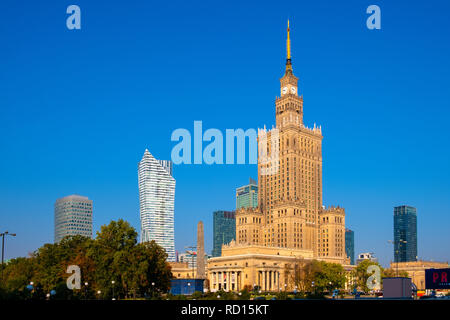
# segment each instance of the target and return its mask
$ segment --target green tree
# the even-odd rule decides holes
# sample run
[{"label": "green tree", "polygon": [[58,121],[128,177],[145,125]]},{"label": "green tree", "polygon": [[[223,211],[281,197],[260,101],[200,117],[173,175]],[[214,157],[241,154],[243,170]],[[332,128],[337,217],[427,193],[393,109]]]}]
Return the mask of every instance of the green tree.
[{"label": "green tree", "polygon": [[102,291],[104,297],[111,298],[114,290],[115,298],[122,297],[127,297],[128,293],[128,289],[127,272],[130,267],[128,263],[128,257],[137,242],[137,233],[127,221],[120,219],[117,221],[112,221],[107,225],[103,225],[97,235],[95,242],[88,252],[88,256],[94,260],[96,266],[95,273],[96,284],[98,289]]},{"label": "green tree", "polygon": [[[51,244],[46,244],[37,250],[33,255],[36,265],[35,272],[33,276],[33,281],[35,285],[41,287],[45,294],[56,288],[66,284],[66,280],[70,275],[66,273],[68,265],[79,265],[82,277],[82,283],[87,282],[91,285],[95,281],[91,274],[95,269],[94,262],[86,257],[86,255],[94,240],[78,235],[76,236],[68,236],[62,239],[59,243]],[[83,293],[79,291],[74,291],[74,297],[82,298]]]},{"label": "green tree", "polygon": [[297,259],[291,267],[288,266],[288,274],[290,279],[298,289],[301,292],[309,292],[322,293],[325,291],[331,291],[337,288],[343,288],[345,284],[346,278],[345,271],[340,264],[329,263],[322,261],[313,260]]},{"label": "green tree", "polygon": [[335,289],[339,289],[344,287],[346,278],[344,268],[339,264],[333,263],[329,263],[322,261],[318,262],[314,262],[320,265],[319,266],[316,271],[314,276],[317,289],[321,292],[326,291],[330,292]]},{"label": "green tree", "polygon": [[368,278],[372,275],[372,273],[368,273],[367,270],[370,265],[375,265],[379,267],[380,269],[380,276],[384,275],[383,274],[383,269],[379,263],[369,260],[363,260],[363,261],[359,263],[355,269],[353,271],[354,279],[355,277],[357,287],[361,290],[365,292],[367,292],[370,290],[367,286],[367,282]]},{"label": "green tree", "polygon": [[[111,298],[114,290],[114,298],[124,298],[144,296],[157,297],[169,289],[172,275],[165,250],[154,241],[140,244],[137,243],[137,232],[126,221],[118,220],[102,227],[95,240],[80,236],[69,236],[64,238],[58,243],[44,245],[27,258],[19,258],[11,260],[4,268],[4,280],[0,286],[0,298],[26,299],[31,297],[30,292],[26,287],[33,280],[32,297],[44,299],[46,294],[53,290],[57,291],[53,299],[79,299],[100,297],[96,292],[101,291],[101,298]],[[81,290],[67,290],[66,281],[69,276],[66,272],[68,265],[79,265],[81,273]]]},{"label": "green tree", "polygon": [[121,220],[113,221],[108,225],[101,227],[101,231],[97,233],[97,238],[90,254],[95,261],[96,267],[96,278],[98,286],[103,289],[108,297],[112,297],[113,287],[112,281],[115,281],[114,286],[114,293],[116,297],[123,297],[128,298],[146,294],[152,296],[158,295],[162,292],[166,292],[169,288],[172,275],[170,267],[166,261],[167,255],[164,249],[153,241],[147,243],[137,244],[137,233],[128,222]]},{"label": "green tree", "polygon": [[294,283],[298,290],[302,292],[311,292],[313,289],[313,283],[315,274],[319,269],[319,265],[312,260],[306,260],[302,258],[297,258],[293,264],[289,264],[285,266],[285,271],[286,277],[285,282],[290,282]]},{"label": "green tree", "polygon": [[29,285],[32,280],[36,267],[35,262],[32,258],[28,258],[18,257],[20,258],[13,259],[7,264],[4,267],[4,281],[2,281],[1,287],[3,299],[14,298],[16,299],[25,298],[28,293],[26,286]]}]

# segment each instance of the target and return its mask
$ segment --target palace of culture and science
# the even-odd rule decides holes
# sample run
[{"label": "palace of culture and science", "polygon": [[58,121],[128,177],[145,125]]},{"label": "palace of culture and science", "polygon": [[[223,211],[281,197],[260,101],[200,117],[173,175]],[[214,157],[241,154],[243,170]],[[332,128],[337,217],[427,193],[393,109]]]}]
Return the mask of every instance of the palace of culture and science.
[{"label": "palace of culture and science", "polygon": [[[335,207],[325,208],[323,204],[322,191],[322,133],[320,127],[308,128],[303,124],[303,98],[298,89],[298,79],[294,74],[291,59],[289,22],[287,32],[287,55],[285,72],[280,81],[280,95],[275,102],[276,126],[271,130],[261,129],[258,134],[259,151],[258,160],[258,198],[259,206],[255,208],[241,208],[236,211],[236,240],[222,247],[222,255],[208,260],[208,279],[211,290],[240,290],[244,288],[257,286],[266,291],[293,290],[294,284],[291,273],[301,261],[313,259],[337,263],[349,267],[350,262],[345,253],[345,212],[343,208]],[[262,154],[271,154],[270,162]],[[266,150],[261,150],[263,145]]]}]

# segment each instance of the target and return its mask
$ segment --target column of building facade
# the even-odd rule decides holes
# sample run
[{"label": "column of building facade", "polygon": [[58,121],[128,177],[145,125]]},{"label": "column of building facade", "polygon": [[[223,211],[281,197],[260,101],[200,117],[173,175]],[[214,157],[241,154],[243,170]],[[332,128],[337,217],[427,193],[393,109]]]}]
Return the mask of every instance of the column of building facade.
[{"label": "column of building facade", "polygon": [[258,284],[257,284],[260,289],[262,289],[263,277],[262,271],[258,271]]},{"label": "column of building facade", "polygon": [[264,277],[264,291],[267,291],[267,284],[268,278],[267,271],[265,270],[263,271]]},{"label": "column of building facade", "polygon": [[276,291],[279,291],[280,286],[279,283],[280,274],[279,271],[276,271],[276,288],[275,286]]},{"label": "column of building facade", "polygon": [[238,285],[238,290],[241,290],[242,282],[241,275],[242,277],[242,273],[240,270],[238,273],[238,282],[239,280]]},{"label": "column of building facade", "polygon": [[270,273],[270,283],[269,285],[270,291],[274,291],[275,288],[274,283],[275,271],[271,270]]},{"label": "column of building facade", "polygon": [[218,291],[219,285],[219,272],[215,272],[215,282],[216,288]]},{"label": "column of building facade", "polygon": [[227,289],[228,285],[227,287],[226,284],[228,280],[226,277],[226,271],[223,271],[222,274],[222,290],[226,291],[224,290]]}]

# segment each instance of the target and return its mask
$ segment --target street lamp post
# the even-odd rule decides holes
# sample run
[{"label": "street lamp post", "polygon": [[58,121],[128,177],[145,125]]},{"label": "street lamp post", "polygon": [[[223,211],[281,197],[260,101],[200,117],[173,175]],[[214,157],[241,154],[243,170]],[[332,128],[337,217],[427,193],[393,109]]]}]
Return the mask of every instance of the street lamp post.
[{"label": "street lamp post", "polygon": [[2,250],[1,265],[2,269],[1,274],[1,280],[3,283],[3,278],[4,260],[4,250],[5,236],[7,236],[7,235],[15,237],[17,235],[14,233],[10,233],[7,231],[3,232],[5,233],[0,233],[0,235],[2,238]]},{"label": "street lamp post", "polygon": [[[397,256],[397,262],[396,267],[397,271],[396,269],[397,278],[399,276],[398,269],[398,261],[399,263],[398,259],[399,260]],[[402,243],[406,244],[407,242],[407,241],[400,239],[399,241],[399,245],[400,247]]]},{"label": "street lamp post", "polygon": [[28,287],[30,291],[31,296],[31,300],[33,298],[34,288],[34,283],[35,282],[31,281]]},{"label": "street lamp post", "polygon": [[112,283],[113,295],[112,300],[115,300],[114,287],[115,281],[113,280],[110,282]]},{"label": "street lamp post", "polygon": [[86,282],[84,283],[85,287],[85,300],[87,300],[87,292],[88,282]]},{"label": "street lamp post", "polygon": [[[395,251],[396,255],[394,257],[396,264],[396,274],[397,278],[399,275],[398,270],[399,256],[398,258],[399,252],[399,251],[397,248]],[[402,243],[405,244],[408,242],[405,240],[400,239],[398,242],[390,240],[388,240],[388,243],[390,243],[394,245],[394,249],[395,247],[395,245],[398,244],[399,246],[400,247]]]},{"label": "street lamp post", "polygon": [[[197,253],[191,250],[186,250],[187,253],[191,254],[192,258],[192,278],[195,278],[195,267],[194,258],[196,254]],[[195,246],[185,246],[185,249],[192,249],[197,250],[197,247]],[[197,258],[198,260],[198,257]]]}]

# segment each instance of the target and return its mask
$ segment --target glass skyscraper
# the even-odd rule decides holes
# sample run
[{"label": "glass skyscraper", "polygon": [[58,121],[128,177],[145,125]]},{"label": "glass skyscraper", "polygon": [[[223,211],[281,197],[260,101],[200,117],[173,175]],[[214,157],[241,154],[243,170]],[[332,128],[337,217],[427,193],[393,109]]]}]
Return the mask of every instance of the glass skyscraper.
[{"label": "glass skyscraper", "polygon": [[236,209],[245,208],[256,208],[258,205],[258,201],[257,197],[258,193],[258,189],[257,182],[252,179],[250,179],[249,184],[236,189]]},{"label": "glass skyscraper", "polygon": [[413,207],[404,205],[402,206],[394,207],[394,262],[400,262],[417,261],[417,210]]},{"label": "glass skyscraper", "polygon": [[146,149],[142,159],[139,163],[138,168],[139,191],[140,209],[141,231],[140,241],[145,242],[153,240],[165,249],[168,256],[168,261],[175,261],[174,224],[174,210],[175,180],[172,175],[172,162],[167,160],[158,160],[153,157],[147,149]]},{"label": "glass skyscraper", "polygon": [[215,211],[213,214],[213,247],[212,256],[215,257],[221,256],[221,250],[223,244],[227,244],[236,239],[236,226],[235,211]]},{"label": "glass skyscraper", "polygon": [[54,207],[54,242],[56,243],[66,236],[80,235],[91,238],[92,236],[92,225],[93,201],[88,199],[87,197],[76,195],[71,195],[56,200]]},{"label": "glass skyscraper", "polygon": [[355,259],[354,242],[354,231],[353,231],[349,229],[345,229],[345,247],[346,255],[350,258],[351,264],[352,265],[356,264],[355,263]]}]

